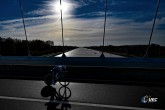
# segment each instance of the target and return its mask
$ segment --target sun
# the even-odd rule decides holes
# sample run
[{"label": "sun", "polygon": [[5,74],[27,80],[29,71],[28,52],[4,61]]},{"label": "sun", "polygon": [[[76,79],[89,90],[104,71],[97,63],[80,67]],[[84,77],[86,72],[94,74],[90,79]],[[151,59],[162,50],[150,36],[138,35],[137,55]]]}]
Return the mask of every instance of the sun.
[{"label": "sun", "polygon": [[62,13],[64,17],[69,16],[67,15],[71,14],[72,8],[72,4],[68,1],[70,0],[61,0],[61,4],[60,5],[60,0],[56,0],[52,1],[49,5],[49,6],[52,12],[56,15],[60,15],[61,12],[60,12],[62,9]]},{"label": "sun", "polygon": [[62,2],[60,5],[60,3],[56,3],[53,8],[55,9],[52,9],[58,12],[59,12],[61,9],[63,13],[67,13],[68,10],[69,12],[70,4],[66,2]]}]

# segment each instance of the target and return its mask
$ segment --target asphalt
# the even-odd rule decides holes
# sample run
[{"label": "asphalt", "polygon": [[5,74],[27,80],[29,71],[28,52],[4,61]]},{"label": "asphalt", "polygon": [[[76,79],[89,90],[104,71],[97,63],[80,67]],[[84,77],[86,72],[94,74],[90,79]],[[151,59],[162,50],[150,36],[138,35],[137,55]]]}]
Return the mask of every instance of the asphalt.
[{"label": "asphalt", "polygon": [[[80,47],[81,48],[77,48],[73,50],[69,51],[65,53],[66,57],[100,57],[100,56],[102,52],[100,51],[98,51],[91,49],[84,48]],[[114,55],[116,54],[109,54],[111,53],[104,52],[104,56],[106,57],[110,57],[121,58],[124,56]],[[56,56],[54,57],[60,57],[63,55],[61,54]]]},{"label": "asphalt", "polygon": [[[137,86],[120,85],[104,84],[100,84],[78,83],[70,83],[67,87],[61,86],[57,81],[57,84],[52,86],[53,90],[57,90],[57,94],[61,94],[61,96],[63,96],[65,88],[66,88],[66,99],[68,100],[62,99],[57,101],[56,98],[50,102],[50,96],[48,95],[43,95],[44,93],[46,94],[50,94],[50,91],[47,91],[46,88],[47,87],[43,81],[20,80],[2,79],[0,79],[0,109],[3,110],[8,110],[12,109],[17,110],[23,110],[21,109],[27,110],[31,109],[32,110],[39,110],[37,109],[44,110],[55,110],[54,107],[60,109],[60,110],[63,105],[63,107],[67,106],[69,108],[67,109],[75,110],[79,109],[80,110],[89,110],[93,109],[97,110],[130,110],[134,109],[139,110],[165,109],[165,104],[164,106],[165,98],[165,88],[163,87],[157,87]],[[144,103],[140,100],[146,95],[150,96],[154,98],[158,98],[156,102],[150,102]],[[60,88],[60,93],[59,91]]]}]

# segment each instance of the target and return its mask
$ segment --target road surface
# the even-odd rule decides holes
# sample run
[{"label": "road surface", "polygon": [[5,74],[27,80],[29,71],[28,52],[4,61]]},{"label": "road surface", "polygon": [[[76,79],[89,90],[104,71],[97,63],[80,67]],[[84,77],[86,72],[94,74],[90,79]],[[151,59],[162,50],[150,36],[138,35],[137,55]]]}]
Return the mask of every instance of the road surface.
[{"label": "road surface", "polygon": [[[78,48],[73,50],[72,50],[65,53],[66,56],[69,57],[100,57],[101,53],[102,52],[91,49],[83,48]],[[112,54],[104,52],[105,57],[123,57],[121,56]],[[57,57],[61,57],[63,55],[61,54],[59,55],[55,56]]]},{"label": "road surface", "polygon": [[[138,110],[153,110],[153,108],[156,110],[165,108],[164,101],[165,103],[165,88],[163,87],[154,87],[130,86],[118,85],[102,84],[74,83],[70,83],[67,90],[71,90],[70,91],[71,95],[67,102],[65,101],[55,101],[54,99],[54,103],[49,103],[50,105],[52,104],[56,107],[56,103],[69,103],[70,105],[68,109],[69,110],[133,110],[131,109]],[[12,110],[10,109],[19,110],[56,110],[56,109],[51,108],[47,108],[46,103],[50,102],[49,101],[50,97],[46,98],[41,96],[41,92],[45,86],[45,84],[41,81],[37,81],[17,80],[5,79],[1,79],[0,82],[1,91],[0,92],[0,109],[3,110]],[[146,95],[150,96],[154,98],[158,98],[156,102],[148,103],[150,102],[144,103],[140,100]],[[62,87],[58,82],[54,87],[58,92],[60,87]],[[58,104],[56,108],[60,109],[62,105]]]}]

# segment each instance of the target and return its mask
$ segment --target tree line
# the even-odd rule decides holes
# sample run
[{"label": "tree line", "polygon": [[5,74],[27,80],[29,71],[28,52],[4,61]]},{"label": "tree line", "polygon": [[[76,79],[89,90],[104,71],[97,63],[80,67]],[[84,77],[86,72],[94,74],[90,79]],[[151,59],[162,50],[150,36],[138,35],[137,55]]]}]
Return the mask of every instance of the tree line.
[{"label": "tree line", "polygon": [[[0,37],[0,55],[5,56],[27,56],[28,54],[28,47],[29,45],[30,54],[33,56],[39,56],[47,54],[56,53],[57,53],[57,54],[62,52],[62,46],[54,46],[54,42],[49,40],[47,41],[37,40],[39,39],[29,41],[17,39],[13,39],[9,37],[10,38],[4,38]],[[71,50],[77,47],[71,46],[66,46],[64,47],[65,51]]]},{"label": "tree line", "polygon": [[[92,46],[87,48],[103,51],[102,50],[105,52],[112,53],[128,57],[142,57],[146,54],[147,46],[148,45],[127,45],[117,46],[110,45],[106,46],[103,46],[105,47],[99,46]],[[153,44],[155,43],[151,44],[149,48],[148,55],[150,57],[156,57],[165,58],[165,46],[161,46],[157,44]]]}]

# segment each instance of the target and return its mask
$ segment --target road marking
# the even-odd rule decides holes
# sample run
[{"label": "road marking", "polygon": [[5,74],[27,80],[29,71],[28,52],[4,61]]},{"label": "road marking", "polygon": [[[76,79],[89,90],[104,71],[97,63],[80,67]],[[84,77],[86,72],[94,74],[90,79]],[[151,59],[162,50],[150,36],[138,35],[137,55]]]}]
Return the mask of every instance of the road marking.
[{"label": "road marking", "polygon": [[[136,107],[123,106],[113,105],[101,104],[89,103],[75,102],[71,101],[73,102],[68,101],[70,102],[62,101],[58,101],[54,100],[56,101],[51,101],[51,102],[55,103],[59,103],[68,104],[68,103],[72,105],[88,106],[93,107],[109,108],[119,109],[132,110],[132,109],[135,110],[163,110],[161,109],[144,108]],[[46,103],[50,101],[48,99],[42,99],[28,98],[16,97],[4,96],[0,96],[0,99],[16,100],[23,101],[39,102],[43,102]]]}]

